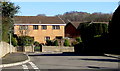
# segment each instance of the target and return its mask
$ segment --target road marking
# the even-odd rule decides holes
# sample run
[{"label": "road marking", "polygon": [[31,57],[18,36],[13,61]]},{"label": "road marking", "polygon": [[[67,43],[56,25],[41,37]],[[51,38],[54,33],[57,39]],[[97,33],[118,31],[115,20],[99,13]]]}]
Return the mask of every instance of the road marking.
[{"label": "road marking", "polygon": [[37,69],[34,71],[40,71],[38,67],[32,62],[29,62],[29,65],[30,63],[33,68],[33,69]]},{"label": "road marking", "polygon": [[25,71],[29,71],[27,65],[22,65],[22,66],[24,70]]}]

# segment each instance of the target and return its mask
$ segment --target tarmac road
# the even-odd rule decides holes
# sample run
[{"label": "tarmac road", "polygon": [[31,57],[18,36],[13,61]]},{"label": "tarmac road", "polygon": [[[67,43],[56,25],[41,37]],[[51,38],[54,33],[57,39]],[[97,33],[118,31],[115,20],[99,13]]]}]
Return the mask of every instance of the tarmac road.
[{"label": "tarmac road", "polygon": [[11,71],[9,70],[14,71],[14,70],[17,71],[15,70],[20,71],[18,70],[23,71],[37,71],[35,70],[40,71],[57,71],[55,70],[60,71],[96,71],[101,69],[101,71],[115,71],[113,70],[117,71],[119,67],[119,64],[120,60],[119,60],[116,58],[109,57],[103,56],[73,56],[65,54],[64,55],[60,53],[51,53],[53,54],[49,53],[30,53],[29,56],[30,54],[30,59],[31,61],[25,64],[17,66],[3,68],[3,70],[1,71],[8,71],[6,70]]}]

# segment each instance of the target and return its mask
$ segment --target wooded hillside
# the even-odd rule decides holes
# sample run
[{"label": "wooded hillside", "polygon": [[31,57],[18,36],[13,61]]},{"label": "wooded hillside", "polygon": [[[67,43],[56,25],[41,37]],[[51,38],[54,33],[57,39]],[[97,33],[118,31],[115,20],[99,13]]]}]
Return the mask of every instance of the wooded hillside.
[{"label": "wooded hillside", "polygon": [[101,22],[109,22],[111,20],[112,16],[112,14],[106,13],[97,12],[95,13],[89,14],[91,13],[84,12],[70,11],[72,12],[67,12],[62,15],[56,15],[59,16],[66,22],[71,21],[79,21],[83,22],[88,21]]}]

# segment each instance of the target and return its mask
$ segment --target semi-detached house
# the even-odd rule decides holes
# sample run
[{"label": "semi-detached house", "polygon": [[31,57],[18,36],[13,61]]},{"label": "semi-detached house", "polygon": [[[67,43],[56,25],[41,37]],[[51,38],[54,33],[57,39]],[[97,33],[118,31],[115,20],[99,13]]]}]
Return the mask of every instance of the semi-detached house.
[{"label": "semi-detached house", "polygon": [[14,30],[14,34],[18,35],[19,36],[29,36],[34,38],[34,40],[39,42],[40,43],[46,43],[46,40],[52,40],[57,38],[59,39],[64,38],[65,33],[64,28],[65,30],[65,25],[66,25],[63,20],[59,17],[57,16],[53,17],[39,16],[16,16],[15,19]]}]

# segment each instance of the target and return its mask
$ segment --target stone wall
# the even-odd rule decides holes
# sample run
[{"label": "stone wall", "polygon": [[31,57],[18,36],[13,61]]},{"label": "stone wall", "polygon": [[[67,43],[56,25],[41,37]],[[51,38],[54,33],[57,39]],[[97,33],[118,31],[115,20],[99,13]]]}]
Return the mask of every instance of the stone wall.
[{"label": "stone wall", "polygon": [[25,46],[24,48],[24,52],[34,52],[34,46]]},{"label": "stone wall", "polygon": [[11,52],[16,52],[17,51],[16,47],[11,46],[13,45],[10,46],[8,43],[4,42],[0,42],[0,58]]},{"label": "stone wall", "polygon": [[42,52],[74,52],[74,47],[68,47],[60,46],[62,47],[58,46],[42,46]]}]

